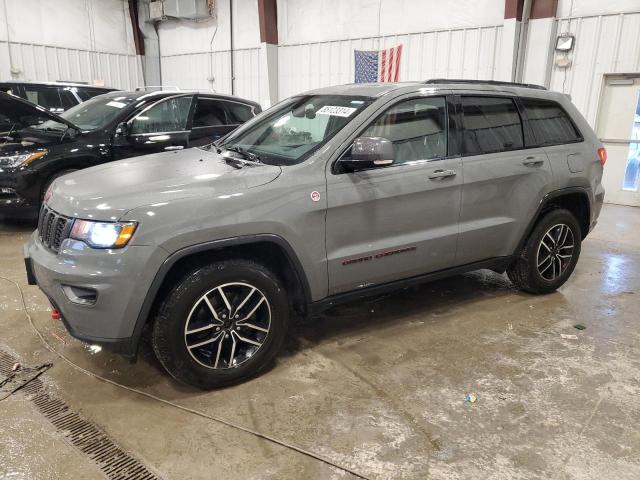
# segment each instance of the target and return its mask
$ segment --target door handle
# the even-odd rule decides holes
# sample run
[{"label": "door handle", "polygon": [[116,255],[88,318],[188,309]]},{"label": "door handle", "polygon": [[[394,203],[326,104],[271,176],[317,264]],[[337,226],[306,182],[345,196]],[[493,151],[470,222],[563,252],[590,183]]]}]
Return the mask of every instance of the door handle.
[{"label": "door handle", "polygon": [[166,151],[180,150],[184,149],[184,146],[168,146],[163,149]]},{"label": "door handle", "polygon": [[529,156],[523,161],[523,165],[530,167],[534,167],[541,166],[544,162],[544,160],[538,159],[535,158],[537,157]]},{"label": "door handle", "polygon": [[438,169],[440,170],[436,170],[427,177],[430,179],[440,179],[450,177],[452,177],[456,175],[456,171],[452,170],[446,170]]}]

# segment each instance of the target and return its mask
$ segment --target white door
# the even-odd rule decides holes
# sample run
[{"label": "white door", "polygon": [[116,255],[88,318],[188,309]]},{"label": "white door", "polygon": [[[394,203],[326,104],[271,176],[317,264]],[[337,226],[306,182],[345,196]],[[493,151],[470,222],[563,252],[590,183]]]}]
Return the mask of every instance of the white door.
[{"label": "white door", "polygon": [[640,206],[640,74],[636,75],[612,76],[606,77],[598,115],[597,128],[597,133],[608,153],[608,159],[604,171],[602,183],[605,189],[605,202],[635,206]]}]

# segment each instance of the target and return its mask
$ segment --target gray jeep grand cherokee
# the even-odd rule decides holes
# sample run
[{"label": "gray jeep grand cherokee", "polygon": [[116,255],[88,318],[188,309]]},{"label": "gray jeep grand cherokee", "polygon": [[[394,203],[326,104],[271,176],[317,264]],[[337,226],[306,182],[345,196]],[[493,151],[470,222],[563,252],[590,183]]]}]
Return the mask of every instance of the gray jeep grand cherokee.
[{"label": "gray jeep grand cherokee", "polygon": [[424,83],[349,85],[319,89],[281,102],[209,147],[156,154],[90,168],[58,178],[47,193],[37,229],[24,249],[29,282],[39,284],[73,336],[134,357],[145,326],[149,326],[154,352],[169,373],[177,379],[205,389],[238,382],[263,370],[278,352],[292,313],[305,314],[354,298],[481,268],[505,272],[516,286],[531,293],[549,293],[564,284],[577,264],[582,241],[595,224],[605,195],[601,183],[606,153],[590,127],[566,96],[531,85],[434,79]]}]

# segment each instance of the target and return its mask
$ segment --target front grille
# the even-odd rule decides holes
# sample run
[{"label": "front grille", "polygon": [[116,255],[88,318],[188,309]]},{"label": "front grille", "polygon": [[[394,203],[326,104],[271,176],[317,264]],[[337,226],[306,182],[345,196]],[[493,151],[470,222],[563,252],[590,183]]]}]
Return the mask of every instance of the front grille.
[{"label": "front grille", "polygon": [[38,227],[39,237],[42,243],[48,248],[57,253],[63,240],[69,237],[72,224],[72,219],[61,215],[52,210],[45,205],[43,205],[40,212],[38,223]]}]

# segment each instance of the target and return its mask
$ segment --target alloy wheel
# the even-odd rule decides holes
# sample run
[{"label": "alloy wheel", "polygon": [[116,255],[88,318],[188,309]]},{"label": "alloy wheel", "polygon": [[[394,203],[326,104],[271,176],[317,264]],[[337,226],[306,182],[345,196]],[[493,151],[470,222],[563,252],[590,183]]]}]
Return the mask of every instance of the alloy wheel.
[{"label": "alloy wheel", "polygon": [[567,268],[570,264],[573,257],[575,244],[573,232],[570,227],[565,224],[556,224],[549,229],[542,238],[538,247],[537,255],[536,259],[538,272],[542,278],[548,281],[552,281],[559,277]]},{"label": "alloy wheel", "polygon": [[193,359],[203,366],[213,369],[225,369],[237,367],[253,357],[262,346],[268,336],[271,323],[271,308],[265,295],[256,287],[247,283],[235,282],[217,286],[200,297],[194,304],[185,323],[184,338],[187,350]]}]

